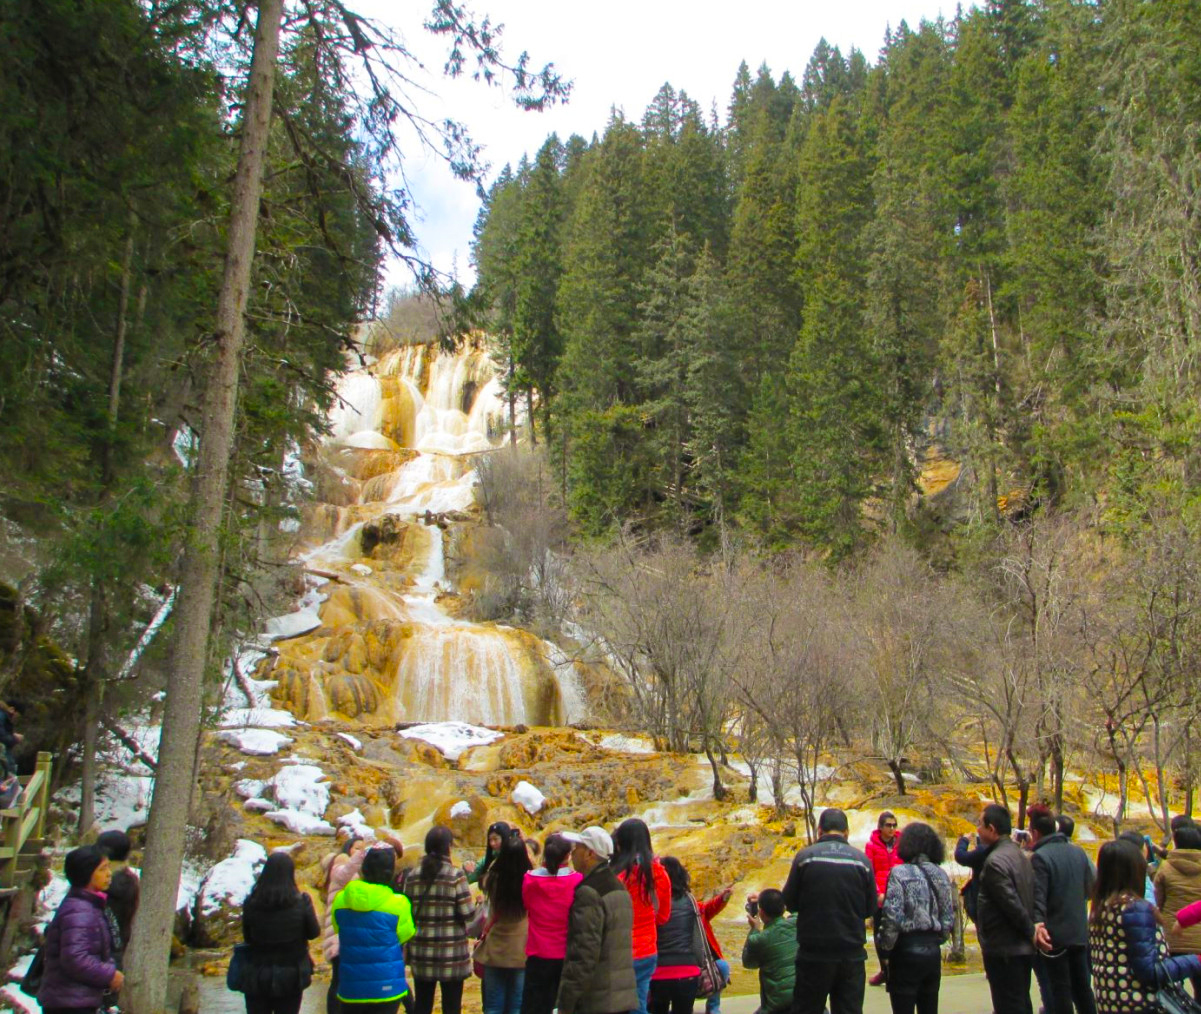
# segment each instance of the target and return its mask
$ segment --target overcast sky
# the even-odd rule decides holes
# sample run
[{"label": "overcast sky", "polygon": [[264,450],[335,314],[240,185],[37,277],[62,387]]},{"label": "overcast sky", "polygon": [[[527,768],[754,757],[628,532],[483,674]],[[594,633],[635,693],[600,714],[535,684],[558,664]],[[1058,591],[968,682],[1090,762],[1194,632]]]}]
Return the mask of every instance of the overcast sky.
[{"label": "overcast sky", "polygon": [[[572,0],[468,0],[472,11],[504,25],[502,48],[508,59],[528,50],[533,67],[551,61],[574,86],[568,103],[539,114],[519,111],[506,90],[438,77],[446,47],[412,25],[413,12],[430,5],[389,0],[361,0],[354,8],[405,31],[407,44],[429,64],[431,95],[423,99],[422,113],[432,118],[453,117],[466,125],[476,141],[484,145],[490,181],[506,163],[516,163],[524,152],[533,155],[553,130],[562,138],[602,132],[613,105],[637,121],[663,82],[685,91],[707,111],[714,102],[723,121],[739,63],[745,59],[753,72],[765,61],[776,79],[787,69],[797,80],[821,37],[846,52],[856,46],[874,63],[887,27],[905,20],[914,27],[924,18],[955,15],[955,4],[929,0],[793,0],[749,0],[721,3],[710,0],[611,0],[593,5]],[[437,156],[411,153],[405,169],[420,210],[416,223],[421,248],[439,270],[456,272],[466,286],[473,281],[469,242],[479,203],[472,186],[454,179]],[[405,284],[409,279],[402,268],[388,272],[389,284]]]}]

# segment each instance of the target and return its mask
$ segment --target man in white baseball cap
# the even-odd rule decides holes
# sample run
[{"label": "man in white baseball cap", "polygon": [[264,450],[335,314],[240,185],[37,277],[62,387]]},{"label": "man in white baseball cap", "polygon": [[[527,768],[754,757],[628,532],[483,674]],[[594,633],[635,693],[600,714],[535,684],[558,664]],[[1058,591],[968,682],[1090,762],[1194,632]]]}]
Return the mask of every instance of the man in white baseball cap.
[{"label": "man in white baseball cap", "polygon": [[611,836],[601,827],[590,826],[579,832],[560,832],[573,846],[571,854],[572,866],[585,876],[576,888],[569,914],[567,943],[557,1002],[559,1014],[624,1014],[637,1008],[638,1000],[632,954],[633,909],[628,891],[608,865],[614,847]]},{"label": "man in white baseball cap", "polygon": [[[607,860],[611,857],[613,850],[613,842],[611,836],[602,828],[598,826],[590,826],[579,832],[560,832],[561,837],[575,845],[582,845],[587,850],[591,852],[596,859]],[[578,850],[574,847],[571,855],[573,866],[577,871],[587,874],[595,861],[589,857],[583,857],[588,863],[587,868],[582,867],[577,860]]]}]

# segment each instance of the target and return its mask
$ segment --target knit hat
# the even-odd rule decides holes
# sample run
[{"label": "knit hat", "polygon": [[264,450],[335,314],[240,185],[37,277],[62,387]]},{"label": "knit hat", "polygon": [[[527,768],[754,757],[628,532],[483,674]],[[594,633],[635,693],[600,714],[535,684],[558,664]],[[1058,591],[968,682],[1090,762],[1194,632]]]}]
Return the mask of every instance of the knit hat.
[{"label": "knit hat", "polygon": [[93,845],[77,848],[68,853],[64,861],[64,874],[72,887],[81,888],[88,886],[94,872],[107,858],[100,849]]}]

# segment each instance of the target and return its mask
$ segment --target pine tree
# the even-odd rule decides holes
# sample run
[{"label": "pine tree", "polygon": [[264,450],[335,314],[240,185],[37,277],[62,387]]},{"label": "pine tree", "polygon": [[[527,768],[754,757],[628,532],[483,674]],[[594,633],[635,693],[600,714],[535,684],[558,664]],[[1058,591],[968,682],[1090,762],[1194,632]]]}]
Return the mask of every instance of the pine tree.
[{"label": "pine tree", "polygon": [[790,454],[795,479],[796,529],[813,544],[839,558],[863,542],[862,505],[874,489],[885,444],[878,360],[866,329],[864,297],[866,267],[862,233],[871,215],[870,159],[864,149],[852,100],[837,94],[826,110],[814,118],[799,162],[797,267],[804,294],[804,321],[788,367]]}]

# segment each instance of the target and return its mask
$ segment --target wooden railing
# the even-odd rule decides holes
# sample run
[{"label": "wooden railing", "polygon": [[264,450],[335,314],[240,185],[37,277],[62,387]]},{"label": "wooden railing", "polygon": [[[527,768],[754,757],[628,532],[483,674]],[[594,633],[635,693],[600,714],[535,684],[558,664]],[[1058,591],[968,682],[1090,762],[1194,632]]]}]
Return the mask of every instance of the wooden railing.
[{"label": "wooden railing", "polygon": [[0,812],[0,890],[13,888],[28,875],[32,866],[27,869],[20,869],[22,856],[40,851],[49,803],[52,761],[54,757],[48,752],[38,752],[35,773],[20,778],[22,791],[10,807]]}]

